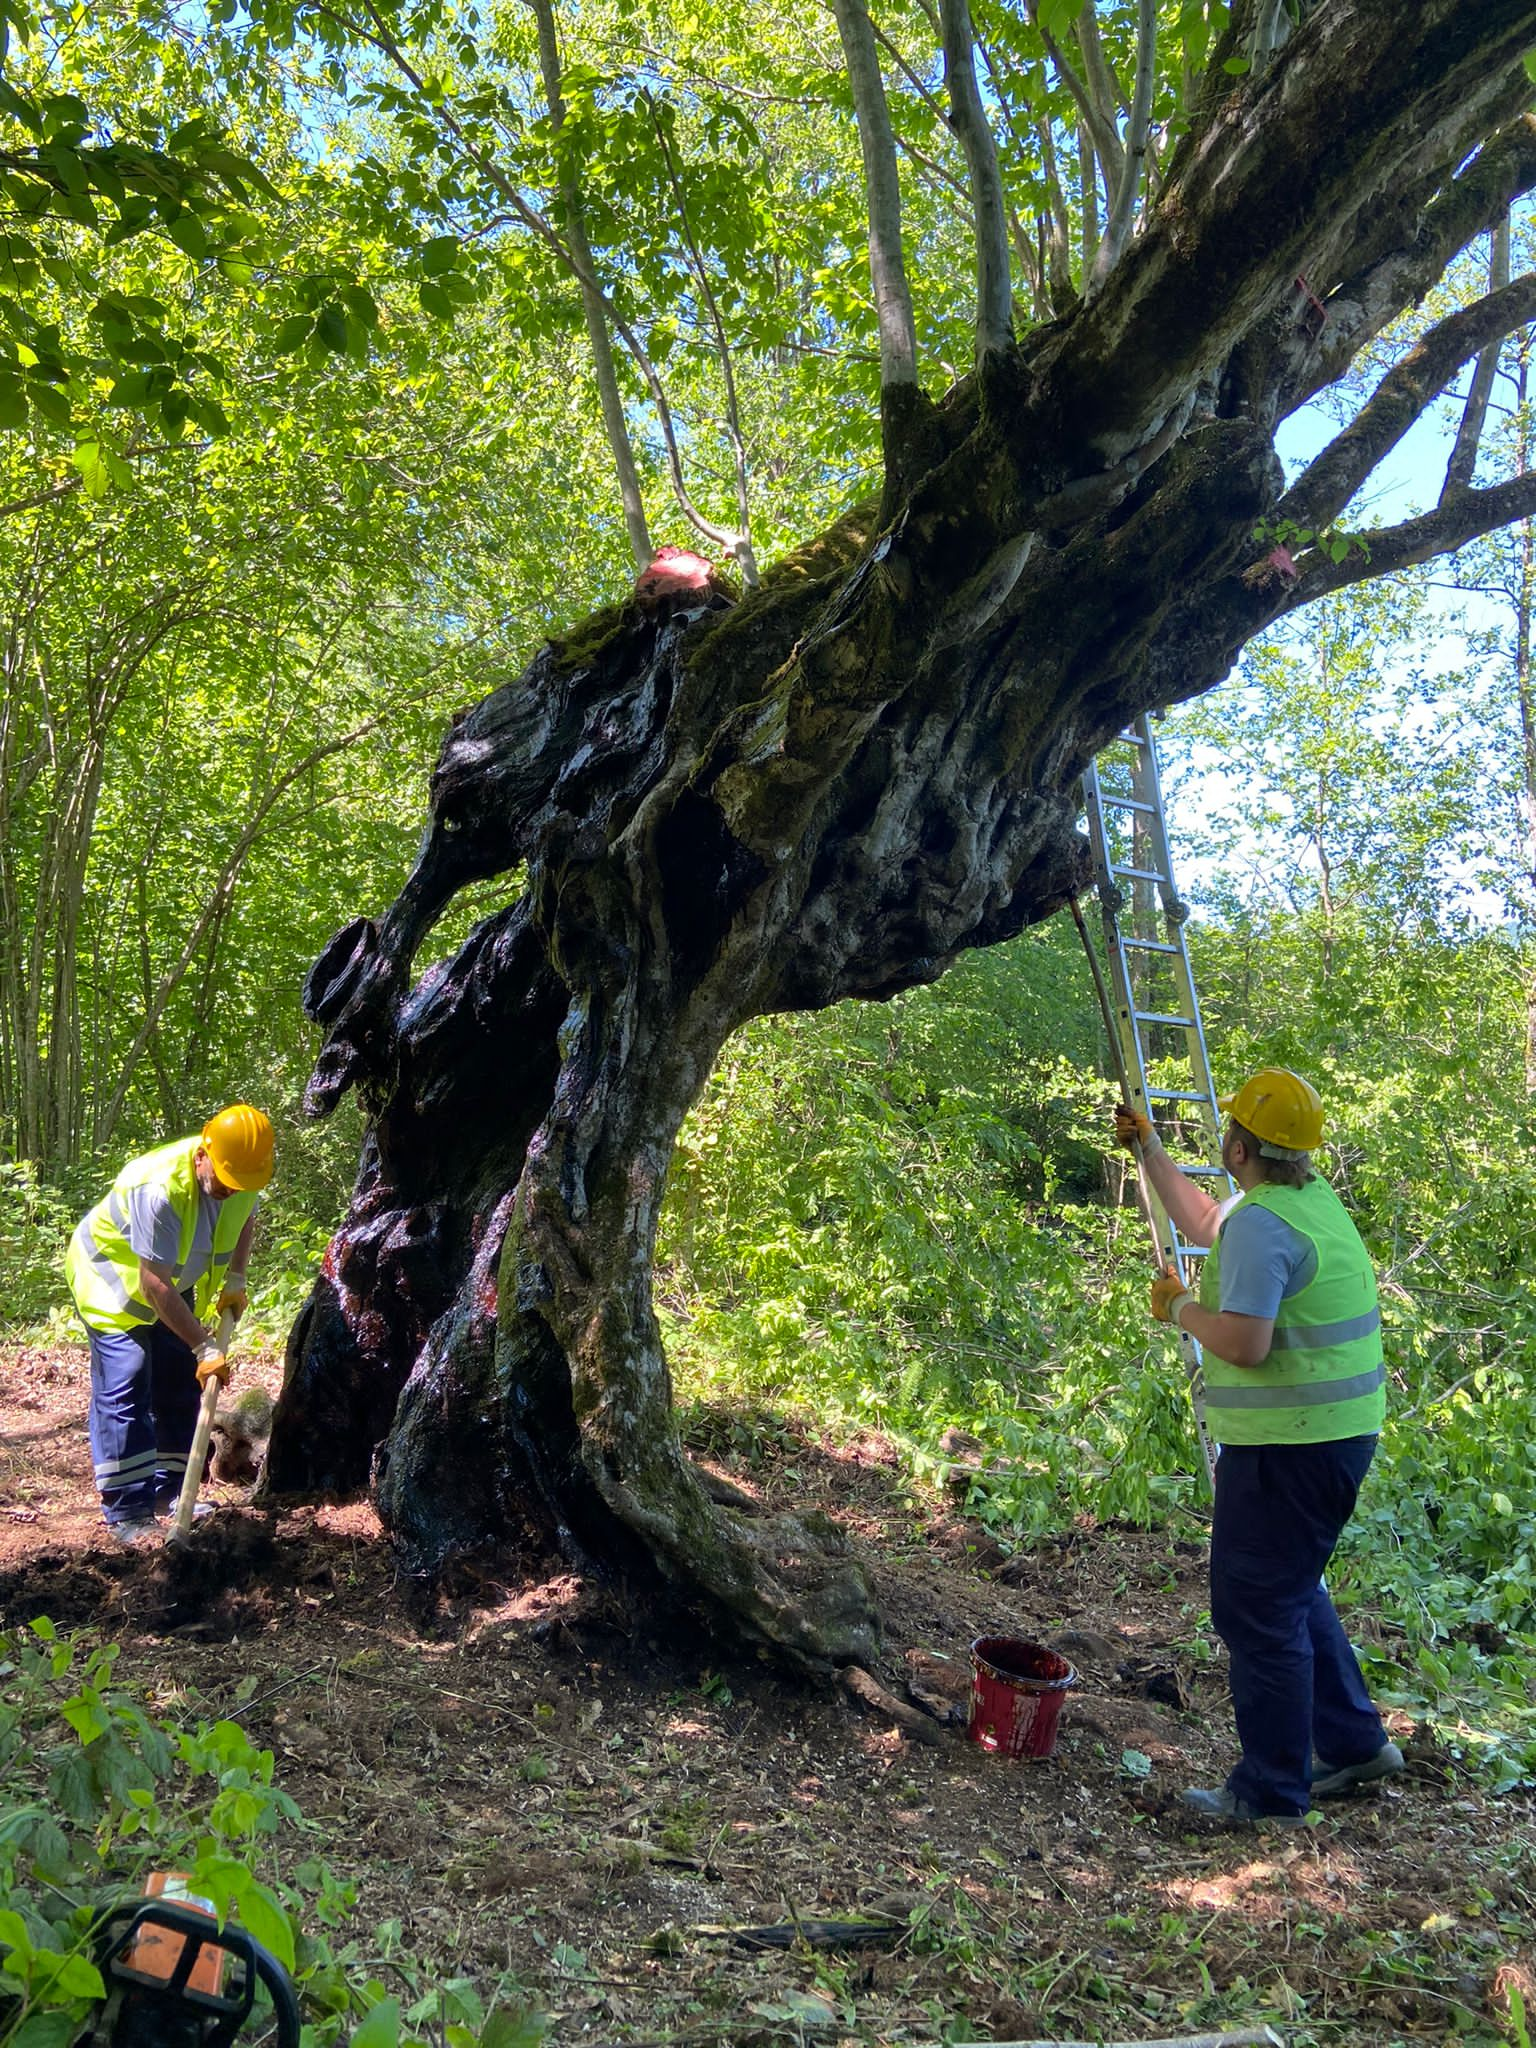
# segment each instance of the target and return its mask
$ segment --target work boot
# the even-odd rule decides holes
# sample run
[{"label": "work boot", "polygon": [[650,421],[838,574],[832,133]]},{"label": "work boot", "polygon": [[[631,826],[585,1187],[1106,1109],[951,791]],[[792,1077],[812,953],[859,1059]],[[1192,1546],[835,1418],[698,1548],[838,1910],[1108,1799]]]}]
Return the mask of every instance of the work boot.
[{"label": "work boot", "polygon": [[1278,1828],[1301,1827],[1305,1822],[1305,1815],[1260,1813],[1245,1801],[1238,1798],[1226,1787],[1212,1789],[1194,1788],[1184,1790],[1181,1796],[1183,1805],[1194,1813],[1205,1817]]},{"label": "work boot", "polygon": [[1370,1757],[1352,1765],[1332,1766],[1314,1755],[1311,1794],[1316,1799],[1338,1798],[1375,1781],[1401,1774],[1404,1769],[1404,1758],[1396,1744],[1388,1740]]},{"label": "work boot", "polygon": [[153,1517],[120,1520],[107,1523],[108,1532],[117,1543],[129,1547],[139,1547],[159,1540],[161,1532],[158,1524]]}]

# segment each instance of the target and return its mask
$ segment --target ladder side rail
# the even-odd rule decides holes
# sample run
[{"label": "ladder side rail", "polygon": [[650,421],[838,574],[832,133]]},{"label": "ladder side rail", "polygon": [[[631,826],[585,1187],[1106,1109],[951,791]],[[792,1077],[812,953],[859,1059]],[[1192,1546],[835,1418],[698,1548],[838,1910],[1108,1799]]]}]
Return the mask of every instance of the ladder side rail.
[{"label": "ladder side rail", "polygon": [[[1118,907],[1123,900],[1113,871],[1103,802],[1095,764],[1091,763],[1083,778],[1085,808],[1098,887],[1106,953],[1114,986],[1112,1020],[1110,995],[1080,913],[1076,913],[1107,1024],[1115,1023],[1110,1042],[1124,1096],[1130,1107],[1150,1117],[1150,1100],[1129,964],[1120,938]],[[1189,1272],[1186,1250],[1146,1171],[1144,1157],[1137,1146],[1138,1193],[1159,1269],[1171,1267],[1186,1286]],[[1215,1451],[1205,1418],[1203,1355],[1197,1340],[1178,1330],[1179,1346],[1188,1384],[1196,1435],[1209,1485],[1214,1492]]]},{"label": "ladder side rail", "polygon": [[[1104,979],[1080,918],[1079,922],[1104,1009],[1125,1099],[1132,1108],[1150,1117],[1152,1099],[1140,1023],[1182,1030],[1193,1088],[1179,1097],[1198,1103],[1212,1153],[1210,1172],[1219,1173],[1220,1124],[1201,1016],[1183,926],[1186,912],[1174,885],[1155,744],[1149,718],[1143,715],[1123,737],[1133,745],[1129,792],[1103,792],[1095,760],[1083,774],[1083,791],[1113,997],[1113,1020]],[[1184,1243],[1150,1181],[1138,1146],[1138,1193],[1160,1267],[1171,1268],[1187,1286],[1191,1261],[1209,1248]],[[1124,938],[1149,961],[1159,955],[1171,958],[1179,1017],[1148,1008],[1144,1019]],[[1189,1384],[1197,1435],[1209,1480],[1214,1484],[1215,1451],[1205,1421],[1203,1353],[1197,1340],[1181,1329],[1176,1333]],[[1131,859],[1117,866],[1110,843],[1108,809],[1130,813],[1132,830]],[[1165,934],[1160,940],[1149,925],[1155,910],[1148,900],[1155,886]],[[1129,909],[1130,933],[1121,933],[1121,912]]]},{"label": "ladder side rail", "polygon": [[1167,939],[1178,947],[1172,968],[1186,1015],[1192,1020],[1190,1064],[1196,1087],[1208,1100],[1207,1132],[1213,1164],[1219,1163],[1221,1122],[1203,1026],[1203,1018],[1195,987],[1185,931],[1187,907],[1176,891],[1157,751],[1150,715],[1143,713],[1136,722],[1139,745],[1136,755],[1137,795],[1150,804],[1157,862],[1167,881],[1161,888]]}]

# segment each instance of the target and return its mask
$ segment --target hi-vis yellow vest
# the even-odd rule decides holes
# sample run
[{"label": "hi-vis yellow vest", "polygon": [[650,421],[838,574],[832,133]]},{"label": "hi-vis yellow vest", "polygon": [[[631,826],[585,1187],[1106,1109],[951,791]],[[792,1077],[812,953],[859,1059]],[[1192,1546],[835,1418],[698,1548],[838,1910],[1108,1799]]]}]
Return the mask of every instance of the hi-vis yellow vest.
[{"label": "hi-vis yellow vest", "polygon": [[[1301,1189],[1266,1183],[1248,1192],[1223,1223],[1249,1203],[1267,1208],[1313,1244],[1318,1259],[1313,1281],[1280,1303],[1270,1352],[1256,1368],[1237,1367],[1204,1350],[1205,1398],[1209,1431],[1218,1443],[1240,1445],[1328,1442],[1380,1432],[1385,1418],[1385,1372],[1375,1277],[1369,1256],[1342,1203],[1323,1179],[1314,1175]],[[1200,1304],[1214,1313],[1219,1310],[1220,1234],[1201,1274]]]},{"label": "hi-vis yellow vest", "polygon": [[[178,1140],[132,1161],[122,1170],[108,1195],[85,1216],[75,1230],[66,1256],[66,1275],[75,1303],[89,1329],[124,1332],[157,1321],[156,1313],[138,1294],[140,1263],[127,1238],[129,1191],[150,1184],[163,1189],[179,1221],[180,1237],[174,1268],[177,1285],[192,1248],[201,1194],[193,1167],[202,1139],[196,1136]],[[194,1313],[205,1318],[216,1300],[235,1244],[259,1197],[254,1193],[237,1192],[216,1205],[214,1236],[209,1265],[195,1286]]]}]

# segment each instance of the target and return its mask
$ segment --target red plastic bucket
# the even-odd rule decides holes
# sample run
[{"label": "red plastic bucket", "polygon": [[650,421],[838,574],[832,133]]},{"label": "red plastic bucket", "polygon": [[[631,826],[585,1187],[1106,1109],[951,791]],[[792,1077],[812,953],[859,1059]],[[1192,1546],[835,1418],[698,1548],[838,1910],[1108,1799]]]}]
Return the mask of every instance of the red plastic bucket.
[{"label": "red plastic bucket", "polygon": [[1077,1672],[1067,1659],[1037,1642],[1005,1636],[982,1636],[972,1642],[973,1672],[968,1725],[968,1738],[984,1750],[1012,1758],[1049,1758],[1054,1752],[1063,1693],[1076,1682]]}]

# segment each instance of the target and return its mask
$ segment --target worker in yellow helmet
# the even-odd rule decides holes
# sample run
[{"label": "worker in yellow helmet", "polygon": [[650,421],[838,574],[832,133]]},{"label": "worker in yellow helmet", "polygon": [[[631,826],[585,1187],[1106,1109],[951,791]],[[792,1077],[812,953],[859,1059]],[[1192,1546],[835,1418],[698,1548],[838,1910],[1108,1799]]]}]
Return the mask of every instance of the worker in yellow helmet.
[{"label": "worker in yellow helmet", "polygon": [[128,1163],[109,1192],[76,1226],[65,1261],[69,1286],[89,1337],[91,1360],[89,1430],[95,1476],[107,1525],[116,1539],[134,1545],[157,1535],[156,1515],[174,1508],[183,1483],[203,1386],[211,1376],[228,1383],[228,1364],[205,1319],[247,1307],[247,1271],[258,1201],[273,1172],[274,1140],[270,1119],[248,1104],[234,1104],[213,1115],[200,1134],[178,1139]]},{"label": "worker in yellow helmet", "polygon": [[1404,1759],[1383,1728],[1321,1577],[1354,1505],[1383,1425],[1385,1373],[1375,1278],[1368,1253],[1341,1202],[1311,1162],[1324,1130],[1322,1101],[1309,1082],[1287,1069],[1267,1067],[1217,1105],[1228,1117],[1220,1159],[1240,1192],[1220,1204],[1191,1182],[1164,1150],[1148,1119],[1121,1106],[1116,1135],[1135,1146],[1165,1210],[1189,1244],[1210,1246],[1195,1295],[1169,1272],[1153,1284],[1152,1313],[1193,1336],[1203,1348],[1207,1426],[1218,1444],[1210,1564],[1212,1619],[1229,1652],[1229,1679],[1242,1756],[1223,1787],[1186,1791],[1185,1803],[1197,1812],[1243,1821],[1300,1822],[1313,1804],[1402,1771]]}]

